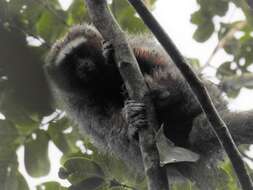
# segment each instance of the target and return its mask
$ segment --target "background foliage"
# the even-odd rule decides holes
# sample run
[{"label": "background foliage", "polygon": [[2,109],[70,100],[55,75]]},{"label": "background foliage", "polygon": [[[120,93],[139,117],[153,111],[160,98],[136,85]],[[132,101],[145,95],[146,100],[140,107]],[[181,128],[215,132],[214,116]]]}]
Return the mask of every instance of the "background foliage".
[{"label": "background foliage", "polygon": [[[29,190],[27,182],[18,170],[18,164],[16,152],[20,146],[24,146],[25,152],[24,157],[26,172],[33,177],[39,177],[47,175],[50,170],[50,161],[48,155],[48,142],[53,142],[63,154],[61,161],[62,167],[59,172],[60,177],[67,180],[71,183],[70,190],[89,189],[145,189],[145,183],[143,179],[127,170],[124,164],[109,155],[100,154],[90,143],[88,139],[80,135],[78,130],[53,103],[51,94],[43,72],[44,57],[52,44],[60,37],[65,34],[70,27],[85,21],[89,22],[87,11],[83,4],[83,0],[75,0],[67,10],[63,10],[57,0],[0,0],[0,111],[4,116],[0,121],[0,189],[7,190]],[[253,12],[245,1],[225,0],[196,0],[199,5],[199,9],[191,15],[191,22],[197,26],[193,37],[196,41],[204,43],[214,34],[219,38],[219,43],[213,53],[214,55],[219,49],[223,49],[234,58],[222,63],[217,70],[216,75],[219,80],[219,87],[230,97],[236,97],[242,87],[253,88],[253,76],[249,69],[253,62]],[[110,6],[119,23],[124,29],[132,33],[146,32],[145,26],[125,0],[113,0]],[[222,17],[227,13],[229,4],[234,4],[243,11],[246,19],[230,23],[219,23],[217,29],[212,19],[216,16]],[[231,183],[219,185],[218,189],[237,189],[237,184],[229,164],[225,163],[219,168],[226,173]],[[37,190],[63,190],[67,189],[56,182],[50,181],[37,186]],[[192,64],[202,70],[209,66],[210,63],[200,64],[197,59],[191,59]],[[175,186],[174,189],[196,189],[192,183]],[[150,9],[154,8],[156,0],[145,0]],[[80,149],[77,143],[85,145],[85,150]],[[237,37],[236,32],[241,32],[241,36]]]}]

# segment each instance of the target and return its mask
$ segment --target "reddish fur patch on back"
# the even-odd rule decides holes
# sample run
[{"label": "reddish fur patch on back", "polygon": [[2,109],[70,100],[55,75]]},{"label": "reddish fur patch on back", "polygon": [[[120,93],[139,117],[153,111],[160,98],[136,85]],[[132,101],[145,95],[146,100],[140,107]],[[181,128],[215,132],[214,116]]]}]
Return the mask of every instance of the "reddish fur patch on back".
[{"label": "reddish fur patch on back", "polygon": [[163,60],[159,54],[159,53],[142,48],[135,48],[133,49],[135,56],[140,58],[151,62],[158,65],[162,65],[165,64],[165,60]]}]

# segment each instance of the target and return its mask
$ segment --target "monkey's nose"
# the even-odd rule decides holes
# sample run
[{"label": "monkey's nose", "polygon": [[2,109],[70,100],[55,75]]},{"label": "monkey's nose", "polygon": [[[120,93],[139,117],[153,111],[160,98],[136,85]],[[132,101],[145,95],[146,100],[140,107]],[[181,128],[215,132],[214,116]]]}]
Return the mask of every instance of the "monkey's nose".
[{"label": "monkey's nose", "polygon": [[167,91],[162,91],[160,94],[159,92],[158,99],[163,100],[167,99],[168,97],[169,99],[170,93],[170,92],[166,90]]}]

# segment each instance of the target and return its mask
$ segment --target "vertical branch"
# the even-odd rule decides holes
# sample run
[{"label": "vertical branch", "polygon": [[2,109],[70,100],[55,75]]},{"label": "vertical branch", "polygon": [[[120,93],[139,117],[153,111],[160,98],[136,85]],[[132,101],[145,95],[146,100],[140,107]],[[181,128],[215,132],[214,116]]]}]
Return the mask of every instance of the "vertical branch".
[{"label": "vertical branch", "polygon": [[240,153],[234,142],[228,129],[226,125],[219,115],[211,100],[206,88],[199,78],[195,74],[177,48],[169,37],[152,15],[141,0],[128,0],[136,10],[145,23],[153,33],[164,48],[166,52],[170,55],[172,59],[187,81],[199,102],[203,111],[207,117],[216,135],[220,142],[223,146],[227,154],[231,161],[239,180],[243,190],[252,190],[253,188],[252,182],[247,171],[243,161]]},{"label": "vertical branch", "polygon": [[[146,84],[139,68],[135,57],[127,42],[124,34],[117,23],[115,19],[112,15],[105,0],[86,0],[86,4],[88,8],[89,14],[94,24],[101,34],[105,40],[112,42],[115,50],[115,58],[116,62],[129,94],[131,98],[135,100],[142,101],[145,95],[148,91]],[[155,135],[152,127],[157,129],[158,125],[155,118],[154,106],[149,98],[147,98],[146,104],[148,115],[148,124],[147,129],[139,131],[139,143],[142,155],[145,170],[148,182],[148,190],[169,190],[166,174],[160,166],[159,156],[157,148],[155,142]]]}]

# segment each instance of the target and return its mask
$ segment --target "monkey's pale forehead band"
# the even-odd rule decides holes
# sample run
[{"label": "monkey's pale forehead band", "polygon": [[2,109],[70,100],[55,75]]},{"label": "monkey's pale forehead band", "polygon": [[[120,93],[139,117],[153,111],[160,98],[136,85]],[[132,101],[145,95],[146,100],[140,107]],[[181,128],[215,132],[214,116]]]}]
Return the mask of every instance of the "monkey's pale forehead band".
[{"label": "monkey's pale forehead band", "polygon": [[87,40],[85,37],[81,37],[81,36],[71,41],[62,49],[61,50],[55,60],[55,64],[57,65],[61,63],[73,50],[75,48],[88,41]]}]

